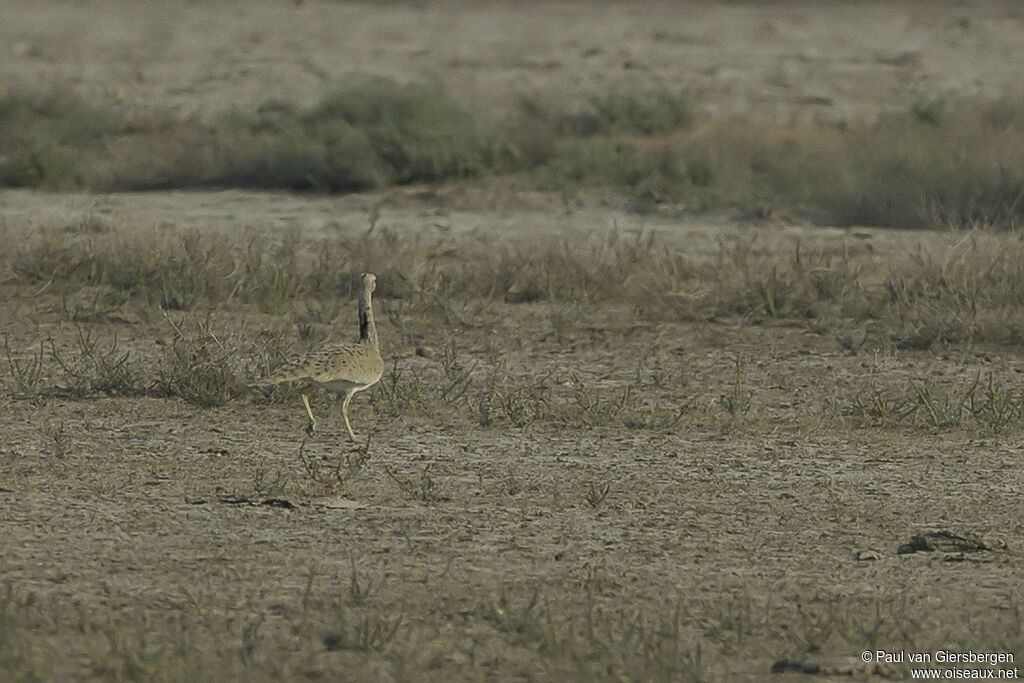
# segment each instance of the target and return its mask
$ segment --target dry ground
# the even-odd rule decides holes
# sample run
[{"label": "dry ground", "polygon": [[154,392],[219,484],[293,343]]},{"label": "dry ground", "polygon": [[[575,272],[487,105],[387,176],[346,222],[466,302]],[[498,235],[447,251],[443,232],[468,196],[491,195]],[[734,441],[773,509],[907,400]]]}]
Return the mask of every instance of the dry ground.
[{"label": "dry ground", "polygon": [[513,104],[521,94],[581,101],[609,89],[696,89],[713,112],[781,122],[871,120],[881,109],[905,110],[916,102],[947,94],[999,96],[1019,87],[1022,7],[1011,0],[818,3],[813,0],[758,2],[629,2],[481,3],[452,1],[403,3],[259,0],[195,3],[172,1],[140,5],[129,0],[99,0],[74,4],[12,0],[0,36],[5,51],[0,74],[8,84],[71,83],[83,94],[111,94],[133,107],[172,106],[182,112],[208,114],[236,106],[252,107],[271,100],[311,107],[330,88],[348,77],[383,76],[404,81],[434,82],[480,109]]},{"label": "dry ground", "polygon": [[[469,298],[445,309],[408,309],[403,299],[381,295],[378,303],[384,356],[395,368],[374,391],[353,401],[352,425],[369,443],[349,444],[336,402],[317,396],[322,433],[306,442],[302,406],[294,395],[247,397],[204,409],[174,397],[75,395],[46,346],[38,396],[20,397],[11,366],[0,370],[0,673],[24,680],[558,680],[566,679],[764,680],[776,661],[826,661],[820,676],[907,677],[910,665],[857,666],[862,650],[1009,652],[1024,658],[1020,422],[998,430],[970,420],[946,427],[870,409],[873,397],[912,397],[915,385],[959,400],[977,377],[1014,392],[1024,365],[1019,345],[954,343],[913,350],[804,320],[647,316],[636,303],[582,305]],[[656,83],[683,81],[704,88],[715,107],[759,117],[871,116],[896,98],[902,108],[925,92],[1001,90],[1018,78],[1019,9],[1015,3],[848,3],[836,14],[811,3],[616,5],[604,11],[571,2],[518,19],[519,6],[302,3],[132,4],[26,3],[0,25],[1,73],[17,81],[52,78],[86,90],[115,90],[132,107],[151,101],[203,112],[269,97],[313,102],[324,82],[367,71],[441,82],[472,97],[516,88],[583,93],[642,74]],[[652,231],[698,262],[762,234],[787,259],[794,240],[872,263],[959,241],[961,236],[736,223],[723,216],[682,221],[628,214],[598,197],[567,210],[560,198],[475,189],[331,198],[226,192],[91,196],[3,192],[3,240],[10,246],[43,227],[82,226],[97,217],[116,230],[236,231],[241,227],[283,235],[358,234],[379,202],[381,226],[446,245],[453,259],[470,239],[528,246],[549,233],[572,239],[587,231]],[[16,360],[28,363],[41,340],[72,356],[80,328],[131,352],[133,372],[152,379],[174,331],[156,308],[131,302],[85,321],[71,310],[90,293],[27,283],[13,271],[0,273],[0,327]],[[300,317],[264,314],[250,306],[226,305],[170,314],[179,326],[210,319],[217,334],[237,340],[241,365],[257,372],[260,342],[275,334],[302,348]],[[988,550],[896,553],[914,533],[935,527],[981,540]],[[440,398],[456,360],[467,371],[465,395]],[[340,301],[335,333],[344,339],[354,332],[350,302]],[[452,20],[465,29],[466,41],[447,40]],[[773,680],[804,680],[808,674],[780,673]],[[772,36],[761,51],[748,35]]]},{"label": "dry ground", "polygon": [[[245,398],[204,409],[175,398],[75,396],[47,347],[42,393],[35,401],[16,397],[10,368],[3,403],[2,479],[5,666],[51,678],[335,677],[437,679],[601,677],[759,680],[780,659],[851,657],[866,649],[1021,651],[1020,427],[989,431],[973,422],[937,429],[920,420],[890,425],[864,407],[874,396],[905,397],[916,383],[958,400],[977,376],[1013,390],[1024,364],[1016,347],[958,345],[913,351],[868,342],[850,351],[837,330],[816,330],[812,322],[675,321],[634,306],[458,300],[446,315],[381,295],[377,305],[385,356],[394,368],[374,393],[353,402],[353,423],[370,445],[348,443],[336,403],[318,396],[322,432],[306,443],[302,405],[293,395]],[[63,295],[10,279],[4,288],[3,319],[14,357],[26,363],[42,339],[73,359],[79,329],[91,330],[105,349],[115,335],[143,378],[152,379],[175,330],[156,310],[132,303],[83,317],[80,291]],[[820,250],[848,251],[863,261],[963,241],[960,235],[718,225],[680,226],[675,245],[699,255],[712,233],[729,244],[774,239],[782,262],[796,235]],[[9,194],[8,240],[47,214],[43,203],[63,202],[70,222],[102,216],[121,227],[171,211],[178,225],[201,224],[213,207],[242,204],[242,194],[91,198]],[[259,339],[277,333],[301,350],[300,315],[281,318],[238,304],[171,314],[182,329],[208,319],[226,344],[237,343],[242,366],[257,367]],[[434,209],[433,237],[455,244],[503,231],[500,215],[438,210],[439,201],[395,193],[379,221],[401,225]],[[365,221],[364,198],[309,200],[252,196],[250,206],[274,205],[314,233],[316,221]],[[896,554],[913,534],[935,526],[984,541],[988,552]],[[522,403],[482,419],[491,382]],[[465,395],[442,399],[450,359],[466,370]],[[351,302],[345,301],[330,335],[352,337]],[[600,214],[592,207],[548,225]],[[509,228],[495,246],[527,237]],[[638,219],[606,212],[605,224]],[[895,667],[874,673],[906,676],[910,667]],[[538,210],[525,200],[516,217]]]}]

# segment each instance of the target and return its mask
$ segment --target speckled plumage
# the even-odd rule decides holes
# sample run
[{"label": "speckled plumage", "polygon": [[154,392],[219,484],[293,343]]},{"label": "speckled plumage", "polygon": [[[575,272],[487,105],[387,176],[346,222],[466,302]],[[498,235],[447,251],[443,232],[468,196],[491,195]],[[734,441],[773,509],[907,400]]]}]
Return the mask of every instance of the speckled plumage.
[{"label": "speckled plumage", "polygon": [[346,394],[341,409],[350,437],[355,440],[355,435],[351,427],[347,413],[348,404],[355,393],[370,387],[379,381],[384,370],[372,310],[371,294],[375,288],[376,277],[371,273],[364,273],[361,278],[358,300],[360,339],[357,344],[326,343],[314,349],[298,360],[284,365],[267,378],[256,383],[259,387],[293,382],[299,384],[304,392],[302,396],[309,418],[308,432],[312,433],[316,424],[306,393],[310,388],[323,387],[334,392]]},{"label": "speckled plumage", "polygon": [[377,347],[368,342],[361,342],[356,344],[326,343],[312,350],[303,357],[279,368],[272,376],[260,382],[265,385],[295,382],[309,388],[322,387],[339,393],[355,386],[364,389],[376,383],[383,374],[383,362]]}]

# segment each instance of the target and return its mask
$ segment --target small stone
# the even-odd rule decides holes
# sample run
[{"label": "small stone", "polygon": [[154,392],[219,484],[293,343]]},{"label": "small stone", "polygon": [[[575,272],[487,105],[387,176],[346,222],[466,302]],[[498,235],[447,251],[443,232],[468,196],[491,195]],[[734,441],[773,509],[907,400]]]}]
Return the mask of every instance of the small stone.
[{"label": "small stone", "polygon": [[857,561],[877,561],[881,559],[881,555],[877,552],[872,550],[859,550],[854,552],[854,559]]}]

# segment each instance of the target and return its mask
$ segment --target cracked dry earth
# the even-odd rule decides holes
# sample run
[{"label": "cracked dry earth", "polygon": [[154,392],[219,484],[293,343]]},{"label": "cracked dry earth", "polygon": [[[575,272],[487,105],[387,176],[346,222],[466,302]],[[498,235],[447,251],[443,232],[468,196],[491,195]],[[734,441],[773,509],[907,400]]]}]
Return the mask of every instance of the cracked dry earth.
[{"label": "cracked dry earth", "polygon": [[[0,624],[10,640],[0,650],[12,670],[31,662],[49,678],[232,678],[423,679],[650,677],[761,680],[780,661],[853,656],[866,649],[955,647],[1020,652],[1021,447],[1018,434],[983,437],[967,432],[872,426],[855,416],[853,397],[927,376],[939,386],[968,381],[978,371],[1012,376],[1024,367],[1015,350],[847,354],[833,338],[796,325],[646,322],[624,309],[593,310],[557,337],[544,304],[498,304],[451,344],[480,384],[494,362],[523,385],[550,386],[548,416],[521,428],[502,421],[482,427],[468,405],[438,403],[395,410],[378,388],[352,402],[351,417],[359,437],[370,437],[367,461],[341,493],[312,481],[299,454],[328,466],[360,454],[347,439],[337,402],[317,396],[322,430],[306,443],[301,402],[242,399],[217,408],[199,408],[176,399],[49,396],[35,402],[4,395],[0,415],[0,575],[6,588]],[[58,321],[51,301],[6,292],[3,302],[5,329],[18,348],[42,328],[59,343],[74,339],[74,327]],[[625,409],[639,421],[683,404],[678,423],[584,425],[573,414],[579,382],[616,401],[627,385],[636,393]],[[388,299],[380,299],[385,360],[427,386],[441,382],[440,359],[416,355],[387,320]],[[915,533],[937,527],[986,539],[985,551],[896,553]],[[169,332],[161,322],[96,324],[144,359]],[[270,319],[258,314],[214,311],[217,324],[256,329]],[[907,674],[905,669],[840,666],[838,672],[866,678]],[[442,340],[441,321],[424,319],[416,327],[424,338]],[[806,677],[797,667],[774,675],[777,680]]]}]

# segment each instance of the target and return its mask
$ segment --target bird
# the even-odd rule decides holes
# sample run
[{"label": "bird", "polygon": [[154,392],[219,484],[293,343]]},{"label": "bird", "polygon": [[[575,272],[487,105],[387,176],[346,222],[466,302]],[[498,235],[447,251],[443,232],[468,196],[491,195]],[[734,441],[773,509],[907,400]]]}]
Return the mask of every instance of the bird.
[{"label": "bird", "polygon": [[379,340],[374,320],[371,297],[376,285],[376,276],[372,273],[363,273],[360,277],[358,292],[359,341],[355,344],[327,343],[318,346],[296,361],[283,365],[268,377],[256,382],[254,386],[273,386],[289,383],[295,383],[301,386],[303,402],[309,418],[307,433],[312,437],[317,423],[309,402],[308,391],[321,386],[333,392],[346,393],[341,409],[350,439],[357,441],[349,420],[347,409],[354,394],[371,387],[381,379],[383,372],[383,361],[380,353]]}]

